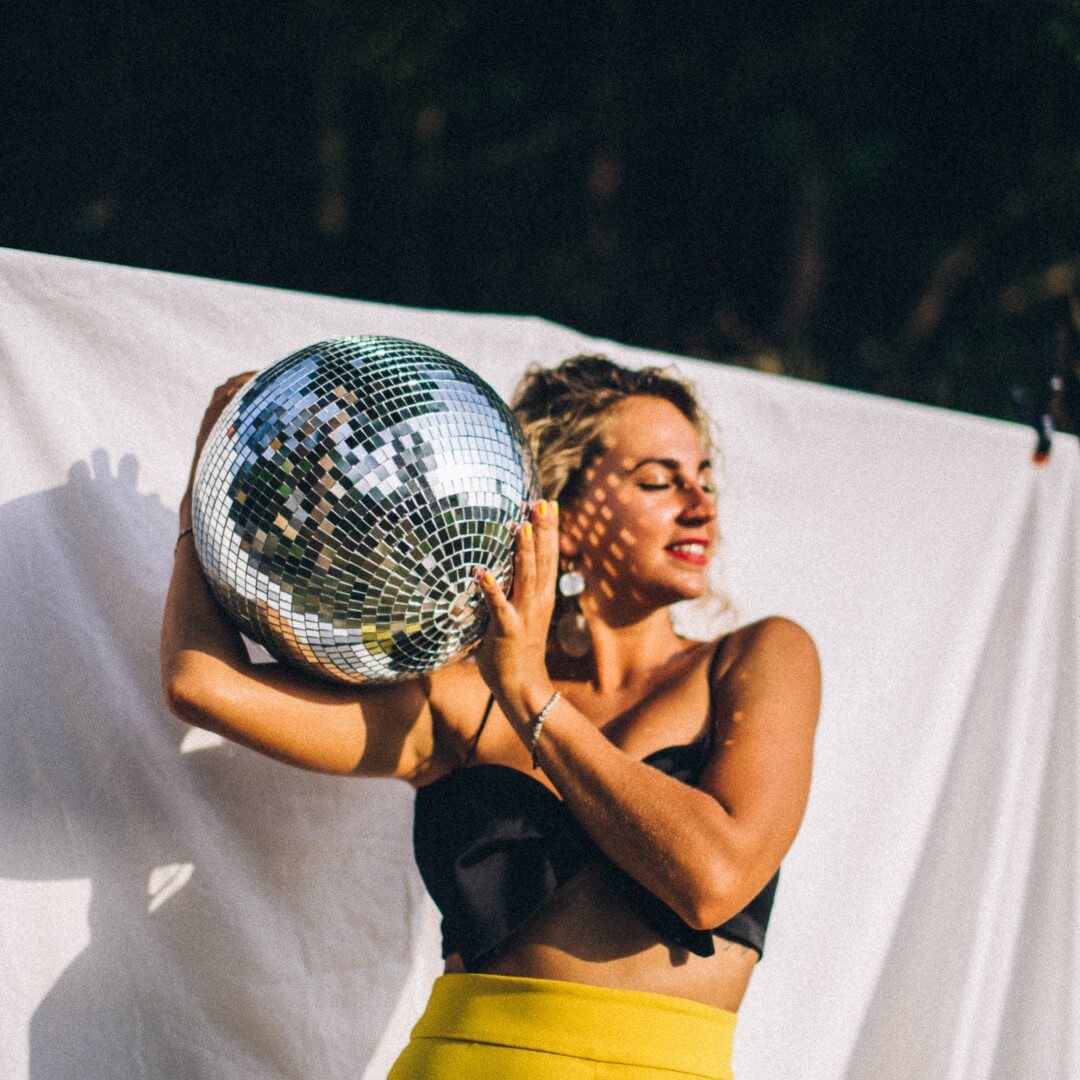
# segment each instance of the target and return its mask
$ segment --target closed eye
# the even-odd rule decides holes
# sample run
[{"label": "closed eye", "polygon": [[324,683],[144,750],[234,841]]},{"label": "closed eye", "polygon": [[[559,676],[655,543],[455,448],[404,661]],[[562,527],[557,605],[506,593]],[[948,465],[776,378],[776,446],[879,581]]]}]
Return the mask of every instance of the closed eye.
[{"label": "closed eye", "polygon": [[[672,482],[657,483],[653,482],[638,482],[639,489],[652,491],[655,490],[664,490],[672,487]],[[710,482],[704,482],[699,485],[704,493],[711,495],[715,493],[715,486]],[[685,483],[680,479],[674,480],[674,484],[680,488],[685,488]]]},{"label": "closed eye", "polygon": [[[640,460],[629,471],[633,473],[641,470],[642,478],[636,482],[640,490],[651,491],[661,491],[669,489],[673,484],[681,490],[685,490],[687,482],[684,477],[683,466],[677,459],[655,457]],[[698,483],[703,493],[711,497],[715,494],[710,461],[704,458],[698,465]]]}]

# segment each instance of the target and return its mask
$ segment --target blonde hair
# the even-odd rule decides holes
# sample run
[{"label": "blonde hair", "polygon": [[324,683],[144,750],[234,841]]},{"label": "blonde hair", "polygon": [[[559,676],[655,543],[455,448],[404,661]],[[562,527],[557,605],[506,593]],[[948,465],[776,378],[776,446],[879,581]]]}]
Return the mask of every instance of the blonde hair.
[{"label": "blonde hair", "polygon": [[632,396],[654,396],[670,401],[694,426],[708,454],[714,450],[711,424],[689,383],[659,367],[651,366],[636,370],[622,367],[601,354],[569,357],[555,368],[530,367],[516,389],[510,403],[525,435],[538,470],[538,478],[543,498],[570,501],[580,493],[584,467],[603,452],[606,419],[614,406]]}]

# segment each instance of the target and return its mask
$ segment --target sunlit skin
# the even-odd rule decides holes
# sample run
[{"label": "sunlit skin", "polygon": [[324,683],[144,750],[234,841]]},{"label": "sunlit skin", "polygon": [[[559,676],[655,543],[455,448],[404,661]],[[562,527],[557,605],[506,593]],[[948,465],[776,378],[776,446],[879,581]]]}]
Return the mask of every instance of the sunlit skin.
[{"label": "sunlit skin", "polygon": [[[668,606],[703,594],[718,532],[709,463],[694,426],[667,400],[639,395],[624,400],[603,417],[604,451],[586,466],[583,486],[561,505],[539,502],[515,540],[515,574],[509,596],[479,567],[477,576],[492,617],[474,660],[445,666],[419,681],[358,687],[317,683],[290,669],[251,665],[235,628],[221,616],[199,568],[190,536],[180,540],[161,633],[164,696],[177,716],[283,761],[321,772],[366,776],[394,776],[418,788],[461,766],[490,690],[496,703],[472,759],[519,770],[557,795],[607,856],[692,926],[711,929],[742,910],[772,876],[794,838],[805,810],[820,692],[819,667],[813,641],[800,626],[776,615],[737,629],[721,640],[712,682],[708,676],[715,643],[688,640],[675,633]],[[486,971],[652,991],[737,1011],[757,960],[756,951],[717,936],[715,956],[700,957],[660,941],[596,869],[587,868],[554,893],[488,966]],[[573,561],[587,583],[580,601],[591,631],[592,651],[574,660],[549,646],[559,567]],[[711,733],[714,750],[696,786],[686,785],[641,760],[660,748],[696,742]],[[219,388],[204,419],[196,450],[227,401],[248,377],[243,375]],[[538,769],[532,763],[533,720],[557,689],[562,694],[537,741]],[[180,528],[190,524],[190,487],[181,504]]]},{"label": "sunlit skin", "polygon": [[[747,726],[748,703],[765,691],[766,667],[737,663],[744,634],[753,637],[755,627],[730,635],[730,660],[720,665],[721,682],[710,687],[704,676],[714,645],[679,638],[671,622],[669,604],[702,595],[718,531],[711,470],[694,425],[666,399],[642,396],[625,399],[605,418],[605,451],[586,467],[584,488],[555,516],[542,504],[519,536],[515,580],[508,598],[489,575],[480,574],[493,618],[478,655],[479,667],[499,706],[495,723],[478,748],[478,759],[530,771],[522,744],[529,740],[531,720],[556,688],[564,695],[545,730],[544,772],[530,774],[568,802],[595,838],[611,839],[632,820],[614,801],[631,784],[637,797],[636,820],[643,832],[665,837],[665,858],[689,868],[708,862],[722,846],[741,803],[761,805],[762,827],[734,908],[715,907],[716,917],[694,916],[705,925],[720,925],[763,887],[798,826],[809,777],[806,719],[816,715],[816,658],[799,657],[791,670],[803,669],[809,693],[780,725],[790,723],[790,762],[778,746],[772,776],[753,775],[767,740],[764,727]],[[755,951],[720,937],[714,957],[701,957],[658,941],[595,872],[584,871],[555,894],[485,971],[652,990],[737,1010],[758,959]],[[578,563],[587,584],[580,600],[590,626],[592,650],[576,661],[546,647],[560,558]],[[698,740],[711,715],[719,750],[696,791],[638,762],[657,748]],[[580,755],[610,756],[615,746],[623,756],[615,768],[628,774],[598,792],[580,778]],[[616,861],[643,882],[656,855],[630,838],[629,832]],[[678,909],[685,885],[661,897]],[[784,710],[784,694],[767,707]],[[738,789],[748,783],[757,789],[744,797]],[[450,957],[447,970],[460,970],[458,959]]]}]

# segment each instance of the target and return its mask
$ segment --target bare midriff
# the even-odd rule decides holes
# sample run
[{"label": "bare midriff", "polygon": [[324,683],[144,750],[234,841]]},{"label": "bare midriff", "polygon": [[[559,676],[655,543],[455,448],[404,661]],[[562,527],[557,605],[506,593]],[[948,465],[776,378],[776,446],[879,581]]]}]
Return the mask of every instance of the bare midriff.
[{"label": "bare midriff", "polygon": [[[605,880],[602,866],[589,866],[559,888],[493,958],[475,970],[485,973],[560,980],[611,988],[638,990],[684,998],[734,1012],[738,1011],[758,957],[756,950],[715,935],[716,953],[706,958],[659,940],[628,903]],[[447,957],[446,973],[464,972],[459,954]]]}]

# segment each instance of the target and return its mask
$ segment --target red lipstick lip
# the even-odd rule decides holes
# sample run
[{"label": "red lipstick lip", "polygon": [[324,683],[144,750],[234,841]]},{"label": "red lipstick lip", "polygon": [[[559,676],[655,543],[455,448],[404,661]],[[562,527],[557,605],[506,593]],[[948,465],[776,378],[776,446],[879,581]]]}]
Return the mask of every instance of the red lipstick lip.
[{"label": "red lipstick lip", "polygon": [[682,545],[694,543],[703,545],[706,549],[704,553],[699,554],[676,550],[672,544],[664,549],[671,557],[688,562],[694,565],[703,566],[707,564],[710,545],[709,541],[703,538],[688,538],[675,543]]},{"label": "red lipstick lip", "polygon": [[705,566],[708,561],[707,556],[669,550],[668,553],[671,557],[688,562],[694,565]]}]

